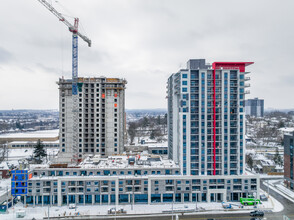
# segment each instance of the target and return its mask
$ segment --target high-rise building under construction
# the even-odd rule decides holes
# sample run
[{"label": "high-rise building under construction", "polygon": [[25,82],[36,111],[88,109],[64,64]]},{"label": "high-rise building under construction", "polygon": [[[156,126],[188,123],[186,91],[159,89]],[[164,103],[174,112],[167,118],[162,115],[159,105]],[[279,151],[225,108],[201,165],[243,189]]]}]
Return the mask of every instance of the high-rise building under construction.
[{"label": "high-rise building under construction", "polygon": [[[60,147],[59,161],[68,163],[72,162],[73,158],[80,160],[89,155],[99,154],[105,156],[122,153],[124,145],[125,121],[125,88],[126,80],[117,78],[108,78],[104,77],[94,78],[84,78],[78,77],[78,98],[76,104],[78,108],[73,108],[74,102],[72,94],[72,80],[60,78],[58,83],[59,87],[59,91],[60,129],[59,135]],[[74,114],[73,109],[77,109],[78,113]],[[77,119],[73,116],[77,114]],[[77,143],[73,143],[75,139]]]}]

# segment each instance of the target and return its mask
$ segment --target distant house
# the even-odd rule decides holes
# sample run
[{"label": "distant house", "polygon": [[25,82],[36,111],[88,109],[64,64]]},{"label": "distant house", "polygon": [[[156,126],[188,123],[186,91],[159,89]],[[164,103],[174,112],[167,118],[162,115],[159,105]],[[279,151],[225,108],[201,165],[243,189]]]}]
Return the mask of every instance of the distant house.
[{"label": "distant house", "polygon": [[7,164],[7,162],[2,161],[4,162],[0,163],[0,179],[5,179],[10,178],[10,173],[9,168]]},{"label": "distant house", "polygon": [[258,173],[268,173],[277,172],[275,162],[265,157],[264,155],[260,154],[256,154],[253,158],[253,166],[254,170]]},{"label": "distant house", "polygon": [[279,133],[279,136],[283,137],[285,135],[292,135],[294,131],[294,128],[292,127],[282,127],[284,128],[280,128],[278,129]]}]

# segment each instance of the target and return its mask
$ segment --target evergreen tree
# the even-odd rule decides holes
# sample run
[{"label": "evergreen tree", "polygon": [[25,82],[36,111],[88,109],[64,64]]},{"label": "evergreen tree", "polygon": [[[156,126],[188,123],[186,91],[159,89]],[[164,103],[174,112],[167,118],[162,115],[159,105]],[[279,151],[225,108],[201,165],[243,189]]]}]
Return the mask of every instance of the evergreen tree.
[{"label": "evergreen tree", "polygon": [[42,162],[42,158],[47,156],[47,154],[41,141],[40,142],[40,138],[37,142],[37,143],[34,148],[33,156],[35,160],[37,163],[41,163]]},{"label": "evergreen tree", "polygon": [[155,139],[155,132],[156,131],[152,130],[150,135],[150,139]]},{"label": "evergreen tree", "polygon": [[142,127],[147,127],[149,125],[149,121],[147,117],[145,117],[143,118]]},{"label": "evergreen tree", "polygon": [[251,170],[252,172],[253,164],[253,159],[251,155],[249,154],[250,155],[246,155],[246,162],[247,164]]},{"label": "evergreen tree", "polygon": [[157,125],[161,125],[161,119],[160,115],[158,115],[157,120]]},{"label": "evergreen tree", "polygon": [[136,135],[137,131],[136,132],[137,126],[136,122],[130,122],[129,125],[128,132],[130,139],[131,144],[132,144]]},{"label": "evergreen tree", "polygon": [[275,163],[276,164],[282,166],[283,166],[283,160],[280,154],[279,153],[278,148],[276,148],[276,152],[273,159]]},{"label": "evergreen tree", "polygon": [[282,128],[285,127],[285,123],[282,121],[281,120],[278,124],[278,128]]}]

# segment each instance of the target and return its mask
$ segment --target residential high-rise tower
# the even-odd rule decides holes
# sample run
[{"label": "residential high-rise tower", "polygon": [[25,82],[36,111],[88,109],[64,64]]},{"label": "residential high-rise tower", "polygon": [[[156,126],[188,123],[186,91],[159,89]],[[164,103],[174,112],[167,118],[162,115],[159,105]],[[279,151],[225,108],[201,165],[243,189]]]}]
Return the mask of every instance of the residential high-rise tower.
[{"label": "residential high-rise tower", "polygon": [[248,115],[258,117],[263,117],[264,115],[264,101],[265,100],[256,98],[254,99],[249,99],[245,101],[245,111],[246,115]]},{"label": "residential high-rise tower", "polygon": [[186,69],[182,69],[176,73],[172,74],[168,80],[168,137],[169,157],[179,164],[183,175],[243,175],[245,167],[245,142],[244,138],[245,132],[245,111],[244,106],[245,94],[249,92],[244,89],[250,85],[245,82],[251,78],[245,76],[249,73],[245,71],[245,67],[253,63],[251,62],[215,62],[211,65],[205,63],[205,59],[194,59],[188,61]]}]

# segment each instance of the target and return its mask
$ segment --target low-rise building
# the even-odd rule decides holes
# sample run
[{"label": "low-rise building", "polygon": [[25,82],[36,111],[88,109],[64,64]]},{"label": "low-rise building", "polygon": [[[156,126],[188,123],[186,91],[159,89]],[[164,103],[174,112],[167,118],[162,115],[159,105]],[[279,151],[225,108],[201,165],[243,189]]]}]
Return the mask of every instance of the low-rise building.
[{"label": "low-rise building", "polygon": [[0,163],[0,179],[6,179],[10,177],[9,166],[8,168],[7,162],[4,161]]},{"label": "low-rise building", "polygon": [[[37,142],[38,141],[14,141],[7,144],[8,148],[34,148],[36,146]],[[59,140],[55,140],[57,141],[43,141],[42,144],[44,147],[48,147],[59,148]]]},{"label": "low-rise building", "polygon": [[49,204],[61,206],[73,203],[80,204],[112,204],[139,203],[152,204],[150,203],[193,202],[197,201],[203,202],[238,201],[240,197],[246,197],[249,195],[254,195],[259,196],[259,177],[255,175],[208,176],[196,176],[180,175],[180,167],[171,160],[165,159],[157,155],[146,155],[142,154],[134,157],[124,155],[112,156],[105,158],[97,156],[85,159],[80,165],[73,167],[58,167],[58,165],[38,165],[32,166],[29,172],[27,195],[22,198],[26,204],[33,205],[42,205]]}]

